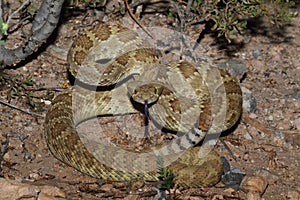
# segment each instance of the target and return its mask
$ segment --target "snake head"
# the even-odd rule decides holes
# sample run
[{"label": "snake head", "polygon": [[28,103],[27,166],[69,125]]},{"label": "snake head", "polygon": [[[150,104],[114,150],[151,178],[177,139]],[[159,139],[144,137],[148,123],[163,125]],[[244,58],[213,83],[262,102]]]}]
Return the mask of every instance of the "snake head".
[{"label": "snake head", "polygon": [[132,82],[128,83],[127,88],[130,95],[134,101],[139,103],[142,104],[151,104],[157,101],[163,90],[163,86],[161,84],[155,83],[145,83],[137,81]]}]

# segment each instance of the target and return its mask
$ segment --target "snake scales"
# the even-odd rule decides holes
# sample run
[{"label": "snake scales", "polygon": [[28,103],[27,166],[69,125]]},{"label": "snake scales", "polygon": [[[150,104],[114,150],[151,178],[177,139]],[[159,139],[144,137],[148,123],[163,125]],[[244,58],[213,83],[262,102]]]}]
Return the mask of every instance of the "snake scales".
[{"label": "snake scales", "polygon": [[[175,176],[175,182],[179,185],[187,187],[211,186],[218,182],[222,173],[222,163],[219,156],[215,153],[206,151],[199,147],[193,147],[202,140],[208,134],[215,134],[228,129],[234,125],[240,116],[242,100],[241,90],[237,82],[224,71],[202,63],[197,65],[184,61],[168,64],[162,64],[158,52],[134,32],[121,26],[101,24],[81,34],[76,38],[68,53],[69,72],[75,77],[85,84],[77,85],[55,97],[45,119],[45,137],[50,150],[58,159],[82,172],[94,177],[115,181],[124,181],[138,179],[158,181],[159,168],[167,166],[173,169]],[[79,136],[76,127],[80,122],[95,116],[134,113],[138,112],[133,102],[150,104],[149,113],[151,119],[167,129],[185,133],[168,144],[151,148],[141,152],[127,151],[112,145],[99,144],[90,141],[89,146],[93,147],[92,151],[88,149]],[[94,91],[84,85],[101,86],[100,90]],[[129,95],[135,100],[131,102]]]}]

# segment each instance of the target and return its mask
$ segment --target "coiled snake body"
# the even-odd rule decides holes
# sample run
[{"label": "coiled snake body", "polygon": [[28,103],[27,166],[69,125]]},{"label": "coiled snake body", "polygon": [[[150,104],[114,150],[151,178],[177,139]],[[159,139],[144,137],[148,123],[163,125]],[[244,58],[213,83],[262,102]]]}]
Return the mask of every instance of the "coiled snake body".
[{"label": "coiled snake body", "polygon": [[[88,85],[101,86],[101,91],[92,91],[87,88],[76,85],[70,89],[56,96],[46,116],[45,125],[45,137],[50,150],[58,159],[82,172],[97,178],[101,178],[114,181],[122,181],[135,179],[158,180],[160,168],[167,166],[174,170],[176,184],[188,187],[210,186],[218,182],[222,173],[222,162],[216,153],[206,151],[199,147],[192,147],[198,143],[208,134],[215,134],[228,129],[234,125],[240,116],[242,100],[241,90],[237,82],[229,76],[226,72],[202,63],[197,65],[185,61],[168,64],[161,64],[160,58],[156,50],[135,33],[121,26],[110,26],[103,23],[79,35],[75,40],[68,54],[69,70],[77,79]],[[93,146],[93,151],[88,149],[79,136],[76,127],[80,122],[95,116],[134,113],[138,112],[128,94],[138,103],[146,103],[150,105],[149,112],[150,118],[165,128],[185,133],[168,144],[151,148],[139,153],[124,150],[115,146],[90,142],[89,146]]]}]

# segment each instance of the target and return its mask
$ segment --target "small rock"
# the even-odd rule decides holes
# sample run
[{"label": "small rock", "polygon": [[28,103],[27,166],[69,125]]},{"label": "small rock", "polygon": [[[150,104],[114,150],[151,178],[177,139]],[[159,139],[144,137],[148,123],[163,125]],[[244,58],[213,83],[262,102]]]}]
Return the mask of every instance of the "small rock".
[{"label": "small rock", "polygon": [[272,173],[268,170],[264,169],[259,169],[261,170],[257,170],[254,174],[256,176],[261,176],[265,178],[267,181],[268,179],[268,184],[275,184],[275,182],[279,180],[279,176]]},{"label": "small rock", "polygon": [[249,111],[247,112],[254,113],[256,110],[256,106],[257,106],[255,97],[253,96],[252,92],[248,89],[244,87],[241,87],[243,95],[243,109]]},{"label": "small rock", "polygon": [[24,126],[30,126],[31,125],[31,121],[27,120],[26,121],[24,124]]},{"label": "small rock", "polygon": [[295,120],[294,119],[293,123],[296,129],[300,131],[300,118],[299,118]]},{"label": "small rock", "polygon": [[66,193],[59,189],[59,188],[51,186],[42,186],[41,188],[41,192],[40,192],[37,200],[53,200],[61,198],[61,199],[65,199],[66,197]]},{"label": "small rock", "polygon": [[32,159],[32,157],[31,153],[27,152],[25,152],[24,154],[24,158],[27,162],[28,161]]},{"label": "small rock", "polygon": [[152,187],[152,190],[157,192],[157,193],[154,198],[155,199],[159,199],[163,200],[168,199],[168,197],[165,190],[159,190],[158,188]]},{"label": "small rock", "polygon": [[243,135],[244,138],[248,140],[253,140],[252,136],[246,131],[245,132]]},{"label": "small rock", "polygon": [[97,185],[101,186],[106,184],[108,182],[106,180],[102,179],[98,179],[96,183],[97,183]]},{"label": "small rock", "polygon": [[8,153],[5,153],[2,158],[4,159],[2,160],[9,162],[10,161],[10,157]]},{"label": "small rock", "polygon": [[24,129],[26,132],[33,132],[33,127],[31,126],[25,126]]},{"label": "small rock", "polygon": [[285,137],[285,136],[282,132],[278,131],[275,131],[275,136],[281,139],[284,139]]},{"label": "small rock", "polygon": [[248,130],[247,130],[249,134],[253,137],[256,137],[254,136],[258,135],[258,130],[257,129],[253,127],[249,127]]},{"label": "small rock", "polygon": [[36,187],[29,185],[23,184],[19,182],[15,181],[13,181],[1,178],[0,181],[1,188],[0,189],[0,195],[2,199],[6,199],[9,200],[18,199],[24,196],[33,197],[37,197],[40,190]]},{"label": "small rock", "polygon": [[23,199],[24,197],[28,198],[32,197],[39,200],[53,200],[57,198],[57,197],[66,198],[66,193],[58,188],[53,186],[39,186],[27,184],[12,180],[8,180],[1,177],[0,182],[0,186],[1,184],[0,191],[0,195],[1,199],[12,200],[19,199]]},{"label": "small rock", "polygon": [[243,62],[235,60],[226,60],[228,61],[217,63],[217,64],[219,68],[224,69],[229,72],[229,74],[239,80],[241,80],[246,72],[247,71],[247,67]]},{"label": "small rock", "polygon": [[86,184],[88,185],[88,189],[87,192],[95,192],[95,193],[99,192],[99,185],[95,183],[89,183],[91,184]]},{"label": "small rock", "polygon": [[299,200],[300,198],[300,190],[289,190],[287,194],[287,198],[290,200]]},{"label": "small rock", "polygon": [[256,117],[258,116],[254,113],[249,113],[249,118],[254,119],[258,118]]},{"label": "small rock", "polygon": [[47,100],[45,100],[44,103],[46,105],[50,105],[51,103],[51,101]]},{"label": "small rock", "polygon": [[274,118],[271,114],[268,118],[269,121],[273,121],[274,119]]},{"label": "small rock", "polygon": [[39,174],[35,173],[30,173],[29,175],[29,179],[36,180],[39,178]]},{"label": "small rock", "polygon": [[298,100],[300,100],[300,94],[298,93],[294,94],[290,94],[285,96],[288,98],[292,98]]},{"label": "small rock", "polygon": [[114,187],[115,188],[119,188],[117,189],[121,188],[125,188],[126,187],[126,183],[124,182],[120,182],[122,181],[118,182],[120,181],[116,182],[113,183]]},{"label": "small rock", "polygon": [[126,195],[127,194],[119,190],[114,190],[116,189],[113,190],[114,192],[113,198],[118,199],[124,199],[124,198]]},{"label": "small rock", "polygon": [[285,120],[278,122],[277,127],[277,129],[282,130],[290,130],[292,126],[292,125],[290,121],[291,120]]},{"label": "small rock", "polygon": [[130,183],[130,190],[136,190],[142,188],[144,186],[144,182],[142,181],[137,181]]},{"label": "small rock", "polygon": [[114,191],[110,191],[108,192],[103,193],[100,195],[98,195],[102,198],[108,198],[112,199],[113,196],[114,198],[115,192]]},{"label": "small rock", "polygon": [[106,184],[102,186],[101,185],[100,190],[104,192],[108,192],[112,190],[113,189],[113,185],[111,184]]},{"label": "small rock", "polygon": [[232,166],[231,166],[225,157],[221,157],[222,162],[224,167],[224,173],[222,176],[222,182],[227,186],[225,187],[230,187],[234,189],[236,191],[238,191],[242,180],[245,175],[246,174],[239,169]]},{"label": "small rock", "polygon": [[235,193],[235,190],[232,188],[228,188],[223,191],[227,193],[227,194],[231,195]]},{"label": "small rock", "polygon": [[23,142],[27,137],[28,139],[28,135],[26,134],[18,134],[18,136],[21,142]]},{"label": "small rock", "polygon": [[268,184],[268,181],[262,176],[245,176],[241,184],[240,188],[244,191],[254,193],[259,193],[261,195],[263,194]]},{"label": "small rock", "polygon": [[246,199],[249,200],[261,200],[262,199],[259,193],[252,192],[248,192],[246,196]]},{"label": "small rock", "polygon": [[[217,194],[213,196],[212,199],[213,200],[224,200],[224,196],[219,194]],[[200,198],[196,197],[195,200]],[[190,199],[189,197],[188,199]],[[192,200],[193,200],[193,199],[192,198]]]},{"label": "small rock", "polygon": [[254,49],[256,50],[253,50],[252,54],[254,58],[256,58],[260,56],[261,55],[261,51],[258,49]]},{"label": "small rock", "polygon": [[18,115],[17,114],[14,118],[15,121],[17,122],[21,121],[21,117]]}]

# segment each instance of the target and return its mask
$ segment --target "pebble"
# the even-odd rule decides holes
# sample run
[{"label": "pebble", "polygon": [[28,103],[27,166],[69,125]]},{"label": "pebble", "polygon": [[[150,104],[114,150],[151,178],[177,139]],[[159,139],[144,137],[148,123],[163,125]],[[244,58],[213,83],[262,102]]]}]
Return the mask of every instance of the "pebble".
[{"label": "pebble", "polygon": [[254,113],[256,110],[257,105],[256,100],[251,91],[248,89],[244,87],[241,87],[243,95],[243,109],[246,110],[251,113]]},{"label": "pebble", "polygon": [[17,132],[17,135],[19,138],[22,143],[28,136],[27,134],[18,134]]},{"label": "pebble", "polygon": [[300,118],[299,118],[293,121],[293,123],[294,127],[298,130],[300,131]]},{"label": "pebble", "polygon": [[101,185],[100,190],[104,192],[108,192],[112,190],[113,189],[113,185],[111,184],[106,184],[102,186]]},{"label": "pebble", "polygon": [[[86,192],[98,192],[99,190],[99,185],[95,183],[88,183],[90,184],[86,184],[87,189]],[[105,187],[103,188],[102,189],[106,190],[107,191],[111,191],[112,187],[110,186],[106,186],[106,189]],[[101,187],[100,186],[100,191],[101,189]]]},{"label": "pebble", "polygon": [[54,200],[58,198],[66,198],[66,193],[58,188],[53,186],[46,186],[48,185],[43,186],[29,185],[31,184],[22,183],[14,180],[10,180],[2,178],[0,178],[0,195],[1,199],[12,200],[17,199],[21,199],[25,197],[31,197],[38,200]]},{"label": "pebble", "polygon": [[287,194],[287,198],[290,200],[299,200],[300,198],[300,190],[289,190]]},{"label": "pebble", "polygon": [[240,188],[244,191],[254,193],[259,193],[261,195],[263,194],[268,184],[268,182],[265,177],[261,176],[252,176],[248,175],[250,176],[245,176],[241,184]]},{"label": "pebble", "polygon": [[32,157],[31,153],[27,152],[25,152],[24,155],[24,159],[27,160],[27,161],[32,159]]},{"label": "pebble", "polygon": [[282,132],[278,131],[275,131],[275,136],[281,139],[284,139],[285,137],[285,136]]},{"label": "pebble", "polygon": [[97,182],[96,182],[98,186],[100,186],[105,185],[107,181],[103,179],[98,179]]},{"label": "pebble", "polygon": [[259,193],[252,192],[248,192],[246,196],[246,199],[249,200],[261,200],[262,199]]},{"label": "pebble", "polygon": [[252,54],[254,58],[256,58],[260,56],[261,56],[261,51],[258,49],[254,49],[256,50],[253,50]]},{"label": "pebble", "polygon": [[144,182],[142,181],[137,181],[130,183],[130,190],[137,190],[143,187],[144,186]]},{"label": "pebble", "polygon": [[44,103],[46,105],[50,105],[51,103],[51,101],[47,100],[45,100]]},{"label": "pebble", "polygon": [[298,94],[292,94],[285,96],[288,98],[292,98],[298,100],[300,100],[300,94],[296,93]]},{"label": "pebble", "polygon": [[230,73],[230,75],[234,77],[239,80],[242,79],[247,70],[247,67],[243,62],[235,60],[226,60],[228,61],[217,63],[217,64],[219,68],[224,69]]},{"label": "pebble", "polygon": [[16,121],[17,122],[21,121],[21,116],[17,115],[14,117],[15,122]]},{"label": "pebble", "polygon": [[254,119],[258,118],[256,117],[258,116],[254,113],[250,113],[249,116],[249,118]]},{"label": "pebble", "polygon": [[224,173],[221,178],[223,183],[227,186],[225,187],[229,187],[235,190],[236,191],[238,191],[242,180],[245,175],[246,174],[239,169],[229,164],[229,163],[225,157],[221,157],[224,168]]},{"label": "pebble", "polygon": [[230,195],[234,194],[235,192],[236,191],[232,188],[228,188],[224,190],[224,192]]},{"label": "pebble", "polygon": [[121,182],[113,182],[114,188],[119,188],[117,189],[121,188],[125,188],[126,186],[125,182],[123,182],[119,181]]},{"label": "pebble", "polygon": [[271,184],[275,184],[277,180],[278,181],[279,180],[279,176],[272,173],[268,170],[264,169],[259,169],[261,170],[257,170],[254,174],[256,176],[261,176],[265,178],[267,181],[268,179],[268,183]]},{"label": "pebble", "polygon": [[29,175],[29,179],[36,180],[39,178],[39,174],[35,173],[30,173]]},{"label": "pebble", "polygon": [[[223,195],[217,194],[213,196],[212,199],[213,200],[224,200],[225,199]],[[193,199],[190,200],[196,200],[200,198],[196,197]],[[189,197],[188,199],[190,199]]]},{"label": "pebble", "polygon": [[25,124],[24,130],[27,132],[33,132],[33,127],[31,126],[26,126]]},{"label": "pebble", "polygon": [[292,127],[291,121],[289,120],[285,120],[278,122],[278,123],[276,127],[277,129],[282,130],[290,130]]},{"label": "pebble", "polygon": [[248,133],[253,137],[254,137],[259,134],[257,129],[253,127],[249,127],[248,129]]},{"label": "pebble", "polygon": [[124,198],[126,195],[127,194],[119,190],[115,190],[114,193],[114,194],[113,198],[116,199],[124,199]]},{"label": "pebble", "polygon": [[268,118],[269,121],[273,121],[274,119],[274,118],[271,114]]},{"label": "pebble", "polygon": [[42,187],[40,193],[39,192],[37,200],[55,200],[61,198],[61,199],[66,198],[66,193],[58,188],[57,187],[49,186],[48,187],[47,185]]},{"label": "pebble", "polygon": [[248,140],[253,140],[253,138],[249,133],[245,131],[243,135],[244,138]]},{"label": "pebble", "polygon": [[2,158],[4,159],[2,160],[9,162],[10,161],[10,157],[8,153],[5,153]]}]

